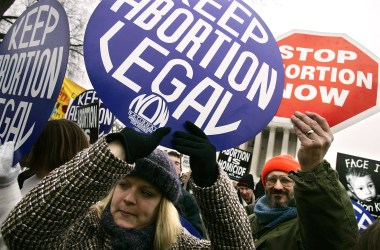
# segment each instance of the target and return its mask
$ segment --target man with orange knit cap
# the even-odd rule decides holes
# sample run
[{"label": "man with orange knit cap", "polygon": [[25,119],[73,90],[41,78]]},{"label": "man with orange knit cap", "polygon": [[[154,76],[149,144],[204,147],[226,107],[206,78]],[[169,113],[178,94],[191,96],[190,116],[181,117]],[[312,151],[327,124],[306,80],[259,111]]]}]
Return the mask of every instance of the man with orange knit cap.
[{"label": "man with orange knit cap", "polygon": [[324,159],[326,153],[333,140],[333,135],[326,120],[318,114],[310,112],[303,113],[295,112],[291,119],[296,134],[301,143],[297,154],[299,162],[289,155],[276,156],[268,160],[263,168],[261,179],[265,189],[265,195],[256,201],[254,213],[249,217],[255,244],[257,250],[276,249],[286,250],[317,249],[353,249],[359,234],[354,211],[350,200],[336,173]]}]

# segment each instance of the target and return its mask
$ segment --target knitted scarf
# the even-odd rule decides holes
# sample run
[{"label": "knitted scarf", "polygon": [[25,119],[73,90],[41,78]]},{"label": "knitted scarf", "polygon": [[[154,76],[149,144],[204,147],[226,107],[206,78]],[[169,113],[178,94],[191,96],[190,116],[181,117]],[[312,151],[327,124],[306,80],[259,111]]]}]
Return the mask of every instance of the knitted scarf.
[{"label": "knitted scarf", "polygon": [[265,228],[270,228],[275,226],[283,222],[293,218],[297,216],[297,210],[295,206],[295,202],[293,198],[289,203],[288,206],[279,208],[273,208],[269,207],[269,202],[266,196],[265,195],[259,199],[256,203],[256,205],[254,209],[254,213],[255,213],[258,220]]},{"label": "knitted scarf", "polygon": [[103,212],[100,223],[105,232],[111,236],[112,242],[112,249],[118,250],[119,249],[144,249],[149,250],[153,249],[155,232],[155,225],[150,226],[139,229],[132,229],[122,228],[115,224],[110,211],[110,206],[109,203]]}]

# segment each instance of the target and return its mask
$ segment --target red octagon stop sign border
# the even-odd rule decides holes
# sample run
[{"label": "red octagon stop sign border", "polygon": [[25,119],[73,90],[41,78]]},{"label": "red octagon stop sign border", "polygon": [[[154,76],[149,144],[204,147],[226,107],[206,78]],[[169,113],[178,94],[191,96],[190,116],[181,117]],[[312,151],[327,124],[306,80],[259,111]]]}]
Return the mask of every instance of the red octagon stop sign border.
[{"label": "red octagon stop sign border", "polygon": [[307,111],[317,112],[327,119],[333,132],[337,132],[370,116],[380,111],[380,90],[378,85],[380,60],[371,52],[345,34],[327,33],[299,30],[293,30],[277,38],[284,64],[285,78],[283,98],[277,113],[273,120],[275,122],[290,124],[290,116],[297,110],[302,112]]}]

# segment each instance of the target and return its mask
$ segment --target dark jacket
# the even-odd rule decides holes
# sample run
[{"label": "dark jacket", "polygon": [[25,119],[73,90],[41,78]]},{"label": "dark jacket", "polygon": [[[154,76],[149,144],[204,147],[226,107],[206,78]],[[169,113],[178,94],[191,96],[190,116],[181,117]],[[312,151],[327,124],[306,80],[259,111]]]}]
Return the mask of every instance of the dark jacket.
[{"label": "dark jacket", "polygon": [[260,175],[260,178],[258,182],[256,183],[254,193],[256,200],[257,200],[263,196],[264,194],[265,196],[265,189],[262,183],[262,180]]},{"label": "dark jacket", "polygon": [[256,200],[254,196],[253,198],[253,203],[247,205],[246,202],[243,202],[243,198],[242,198],[239,190],[237,190],[237,193],[240,204],[241,203],[245,210],[248,216],[254,213],[254,209],[256,202]]},{"label": "dark jacket", "polygon": [[[117,158],[108,150],[106,141],[103,137],[89,148],[82,151],[64,165],[54,170],[39,183],[13,210],[2,226],[2,230],[4,241],[10,249],[111,249],[111,236],[107,234],[101,226],[99,217],[94,210],[89,210],[90,206],[105,197],[116,181],[129,174],[132,170],[133,166]],[[194,185],[193,190],[209,233],[211,241],[201,240],[182,231],[172,249],[254,249],[252,236],[250,232],[248,217],[240,204],[227,176],[220,167],[218,178],[211,187],[201,188]]]},{"label": "dark jacket", "polygon": [[323,249],[330,250],[348,250],[353,248],[359,235],[353,207],[345,189],[339,181],[337,172],[331,168],[329,163],[325,161],[312,172],[308,173],[299,172],[297,173],[291,172],[289,175],[295,182],[294,192],[297,210],[297,216],[274,227],[268,230],[264,228],[258,221],[255,215],[249,216],[253,235],[255,240],[255,245],[258,250],[275,250],[279,249],[284,250],[296,250],[300,249],[311,250],[318,250]]},{"label": "dark jacket", "polygon": [[197,231],[201,236],[203,238],[205,238],[204,228],[203,227],[203,223],[200,215],[200,211],[196,200],[192,194],[183,188],[182,189],[182,193],[176,203],[176,207],[177,207],[180,213]]}]

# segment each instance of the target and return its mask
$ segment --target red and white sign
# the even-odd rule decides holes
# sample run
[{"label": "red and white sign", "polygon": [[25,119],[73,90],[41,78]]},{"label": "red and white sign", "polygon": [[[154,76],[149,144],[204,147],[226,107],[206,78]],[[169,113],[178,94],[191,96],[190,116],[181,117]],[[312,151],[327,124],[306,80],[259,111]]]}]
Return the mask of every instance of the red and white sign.
[{"label": "red and white sign", "polygon": [[379,102],[380,93],[378,84],[379,76],[379,59],[359,44],[345,34],[337,34],[299,31],[295,30],[277,39],[284,65],[285,73],[285,78],[283,98],[276,116],[273,120],[274,122],[289,123],[289,118],[296,110],[316,112],[326,118],[333,131],[337,132],[375,113],[380,111]]}]

